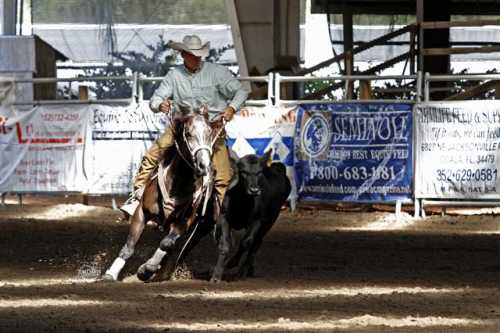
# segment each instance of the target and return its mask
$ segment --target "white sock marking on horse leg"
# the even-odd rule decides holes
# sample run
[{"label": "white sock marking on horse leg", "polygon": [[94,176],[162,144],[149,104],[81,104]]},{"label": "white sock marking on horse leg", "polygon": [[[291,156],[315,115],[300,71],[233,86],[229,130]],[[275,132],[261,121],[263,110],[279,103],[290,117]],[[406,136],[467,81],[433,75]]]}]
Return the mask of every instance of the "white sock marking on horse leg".
[{"label": "white sock marking on horse leg", "polygon": [[105,274],[108,274],[112,276],[114,280],[118,280],[118,276],[121,270],[124,266],[126,262],[125,260],[120,257],[117,257],[114,261],[110,268],[107,270]]},{"label": "white sock marking on horse leg", "polygon": [[148,261],[149,264],[157,265],[161,265],[160,264],[167,252],[162,250],[159,247],[155,252],[154,254]]}]

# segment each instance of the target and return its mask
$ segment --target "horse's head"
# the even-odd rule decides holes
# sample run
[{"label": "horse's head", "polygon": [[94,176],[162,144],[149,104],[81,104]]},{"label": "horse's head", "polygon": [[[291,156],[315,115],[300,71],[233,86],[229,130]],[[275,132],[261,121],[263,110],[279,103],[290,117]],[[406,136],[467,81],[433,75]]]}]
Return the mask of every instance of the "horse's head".
[{"label": "horse's head", "polygon": [[[193,168],[196,176],[198,177],[207,175],[211,170],[211,163],[213,151],[213,147],[214,135],[216,135],[216,122],[210,122],[208,119],[208,111],[206,107],[202,107],[197,111],[184,116],[179,119],[176,133],[177,137],[176,139],[180,146],[186,147],[184,151],[180,152],[187,161]],[[185,154],[186,150],[190,154]]]}]

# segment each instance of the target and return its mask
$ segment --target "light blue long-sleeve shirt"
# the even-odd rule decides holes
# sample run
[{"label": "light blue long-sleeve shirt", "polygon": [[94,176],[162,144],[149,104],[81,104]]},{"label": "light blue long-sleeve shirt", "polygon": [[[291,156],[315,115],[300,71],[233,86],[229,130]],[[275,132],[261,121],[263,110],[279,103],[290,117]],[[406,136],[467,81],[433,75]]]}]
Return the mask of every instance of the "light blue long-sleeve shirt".
[{"label": "light blue long-sleeve shirt", "polygon": [[172,68],[170,70],[154,93],[150,100],[150,107],[153,112],[159,112],[159,105],[167,98],[171,99],[182,107],[182,109],[197,109],[202,105],[207,105],[212,116],[221,111],[229,105],[238,111],[247,98],[248,93],[228,69],[221,65],[211,63],[207,62],[203,62],[200,69],[195,73],[190,73],[184,66]]}]

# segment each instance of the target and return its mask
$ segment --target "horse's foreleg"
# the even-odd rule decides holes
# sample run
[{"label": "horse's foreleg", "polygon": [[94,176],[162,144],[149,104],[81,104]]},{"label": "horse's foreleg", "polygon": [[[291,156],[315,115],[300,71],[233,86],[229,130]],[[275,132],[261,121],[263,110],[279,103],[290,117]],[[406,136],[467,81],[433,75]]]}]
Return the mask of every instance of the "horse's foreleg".
[{"label": "horse's foreleg", "polygon": [[131,219],[131,223],[129,228],[129,232],[126,243],[122,248],[118,256],[114,261],[110,268],[106,272],[102,279],[107,280],[116,281],[120,272],[123,268],[127,260],[134,254],[135,246],[143,232],[145,224],[145,219],[143,211],[140,207],[134,214]]},{"label": "horse's foreleg", "polygon": [[153,274],[157,272],[161,267],[161,263],[165,256],[169,254],[174,247],[176,242],[180,236],[180,234],[176,228],[171,227],[168,235],[164,237],[160,243],[160,245],[155,252],[152,257],[139,267],[137,274],[138,278],[143,281],[149,280]]},{"label": "horse's foreleg", "polygon": [[223,214],[219,218],[219,223],[221,230],[221,236],[218,242],[218,257],[210,282],[215,283],[219,283],[222,279],[223,274],[225,266],[226,259],[230,251],[231,245],[231,233],[229,224],[227,220]]}]

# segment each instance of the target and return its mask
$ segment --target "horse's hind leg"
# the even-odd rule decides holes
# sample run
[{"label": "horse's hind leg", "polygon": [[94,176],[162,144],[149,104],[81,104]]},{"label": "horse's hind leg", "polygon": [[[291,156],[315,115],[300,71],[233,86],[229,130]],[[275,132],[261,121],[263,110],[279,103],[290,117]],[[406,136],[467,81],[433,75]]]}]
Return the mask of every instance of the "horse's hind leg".
[{"label": "horse's hind leg", "polygon": [[144,213],[141,207],[139,207],[131,218],[131,223],[129,228],[129,232],[126,243],[122,248],[118,256],[114,261],[110,268],[106,271],[103,277],[103,280],[112,281],[116,281],[120,272],[124,266],[127,260],[134,254],[135,246],[143,232],[145,224],[145,218]]},{"label": "horse's hind leg", "polygon": [[160,245],[155,252],[152,257],[139,267],[137,274],[138,278],[142,281],[148,281],[153,275],[155,273],[160,270],[162,261],[166,255],[170,254],[174,247],[176,242],[181,235],[179,231],[176,228],[172,227],[171,228],[168,235],[164,237],[160,243]]}]

